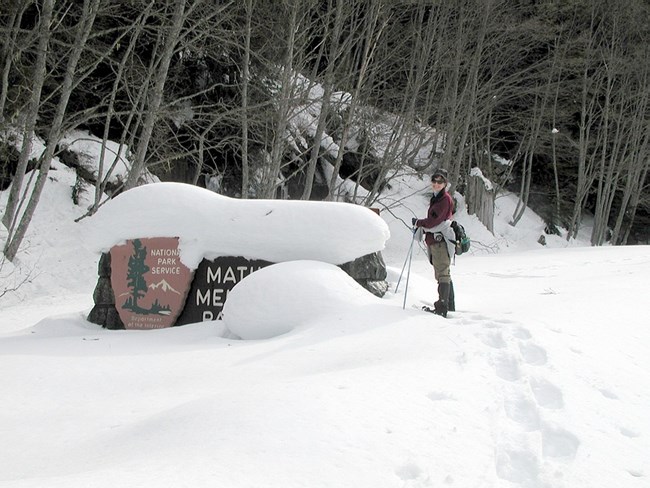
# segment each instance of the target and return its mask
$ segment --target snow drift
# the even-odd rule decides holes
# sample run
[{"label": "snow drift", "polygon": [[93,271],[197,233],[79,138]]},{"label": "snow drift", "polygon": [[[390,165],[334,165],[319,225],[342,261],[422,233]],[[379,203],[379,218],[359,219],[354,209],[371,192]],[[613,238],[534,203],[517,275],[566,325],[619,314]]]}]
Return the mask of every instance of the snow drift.
[{"label": "snow drift", "polygon": [[[228,329],[243,339],[268,339],[291,331],[300,326],[305,325],[315,318],[322,319],[331,313],[339,313],[343,310],[371,303],[381,303],[381,301],[362,287],[338,267],[326,263],[311,261],[294,261],[270,266],[251,274],[235,286],[229,294],[224,307],[224,322]],[[291,314],[287,316],[286,310],[292,310]]]},{"label": "snow drift", "polygon": [[222,256],[240,256],[265,260],[276,263],[293,260],[315,260],[337,265],[383,249],[390,235],[387,225],[379,216],[367,208],[347,203],[275,200],[241,200],[229,198],[195,186],[179,183],[157,183],[134,188],[120,195],[102,207],[93,220],[95,226],[93,245],[97,251],[104,252],[127,239],[150,237],[179,237],[181,261],[191,269],[195,269],[203,258],[212,259]]}]

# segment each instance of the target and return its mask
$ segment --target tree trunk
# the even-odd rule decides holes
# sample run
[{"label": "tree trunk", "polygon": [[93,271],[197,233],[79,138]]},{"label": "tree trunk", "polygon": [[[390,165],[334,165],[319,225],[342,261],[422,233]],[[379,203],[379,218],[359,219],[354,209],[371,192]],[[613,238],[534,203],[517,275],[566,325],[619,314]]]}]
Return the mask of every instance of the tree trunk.
[{"label": "tree trunk", "polygon": [[302,197],[303,200],[308,200],[311,195],[316,167],[320,153],[322,140],[325,129],[326,122],[329,115],[332,95],[334,86],[333,73],[340,54],[340,38],[343,21],[344,11],[343,0],[336,0],[334,26],[328,57],[328,62],[323,80],[324,89],[316,132],[314,138],[305,180],[305,185]]},{"label": "tree trunk", "polygon": [[[650,163],[646,155],[650,144],[650,136],[643,117],[648,105],[648,92],[643,94],[642,100],[639,104],[639,110],[637,113],[641,115],[634,125],[631,140],[632,153],[628,158],[628,165],[625,185],[622,196],[622,200],[619,206],[618,213],[612,234],[612,242],[615,244],[621,244],[623,240],[621,236],[624,219],[632,220],[639,200],[638,196],[643,193],[643,187]],[[633,203],[636,198],[636,203]]]},{"label": "tree trunk", "polygon": [[387,23],[379,24],[381,5],[373,3],[370,10],[364,20],[364,46],[360,61],[361,67],[360,67],[354,91],[351,97],[350,104],[344,117],[342,134],[339,142],[339,146],[337,155],[330,178],[327,200],[335,200],[336,184],[346,147],[353,120],[359,103],[363,86],[366,81],[368,70],[379,41]]},{"label": "tree trunk", "polygon": [[537,150],[538,141],[540,137],[542,122],[545,118],[546,114],[546,109],[553,76],[552,71],[548,78],[543,92],[541,98],[536,92],[534,107],[532,112],[531,133],[527,149],[524,156],[524,167],[522,175],[521,189],[518,203],[511,224],[516,225],[523,215],[528,204],[532,179],[532,172],[534,156]]},{"label": "tree trunk", "polygon": [[164,86],[168,75],[170,63],[184,23],[185,15],[186,0],[176,0],[169,31],[165,37],[163,49],[160,56],[160,61],[155,66],[156,72],[153,81],[151,99],[146,105],[146,113],[138,143],[134,160],[125,185],[126,190],[136,186],[141,175],[145,168],[146,158],[154,126],[158,118],[158,112],[162,103]]},{"label": "tree trunk", "polygon": [[242,120],[241,124],[242,140],[241,144],[242,158],[242,175],[241,198],[247,199],[250,186],[249,141],[249,116],[248,112],[249,98],[248,90],[249,86],[251,50],[250,44],[252,33],[253,0],[245,0],[245,15],[244,56],[242,70]]},{"label": "tree trunk", "polygon": [[77,27],[74,43],[68,61],[59,99],[48,137],[46,149],[42,156],[35,186],[30,196],[28,204],[12,239],[8,239],[5,248],[5,255],[9,260],[13,260],[28,228],[46,182],[52,158],[61,137],[64,117],[67,109],[69,99],[73,89],[73,85],[78,63],[92,29],[99,5],[101,0],[84,0],[82,18]]},{"label": "tree trunk", "polygon": [[426,9],[420,8],[418,12],[417,22],[415,30],[418,34],[416,35],[414,51],[409,67],[407,85],[402,95],[401,109],[397,115],[395,123],[397,129],[393,129],[373,185],[368,195],[364,201],[364,205],[372,205],[377,199],[389,173],[408,162],[406,155],[410,145],[411,130],[415,125],[418,102],[428,85],[426,75],[430,67],[432,46],[435,44],[433,18],[426,16]]},{"label": "tree trunk", "polygon": [[19,32],[23,14],[28,5],[26,2],[19,6],[15,4],[7,23],[7,29],[3,39],[0,60],[3,66],[2,71],[2,77],[0,89],[0,127],[5,121],[5,107],[7,99],[9,87],[9,75],[11,68],[13,59],[17,56],[17,51],[21,50],[16,41]]},{"label": "tree trunk", "polygon": [[106,113],[102,143],[98,165],[98,173],[95,185],[95,191],[94,202],[87,215],[92,215],[96,212],[100,205],[101,199],[111,175],[120,157],[122,146],[121,144],[119,148],[113,163],[104,176],[104,158],[109,135],[110,125],[112,119],[114,115],[114,107],[119,87],[122,82],[123,75],[129,59],[143,29],[144,22],[148,16],[150,11],[154,4],[153,0],[147,6],[134,23],[134,30],[124,54],[121,59],[114,80]]},{"label": "tree trunk", "polygon": [[[18,218],[18,212],[19,196],[22,190],[24,178],[33,145],[33,139],[40,106],[42,91],[46,76],[46,64],[50,40],[52,33],[50,26],[53,14],[54,0],[44,0],[40,16],[38,31],[39,41],[35,65],[32,79],[33,79],[32,89],[27,112],[25,116],[22,145],[18,163],[9,194],[2,222],[9,232],[5,246],[9,244],[13,228]],[[6,256],[11,260],[13,258]]]},{"label": "tree trunk", "polygon": [[296,32],[298,28],[298,6],[292,4],[288,29],[288,38],[286,42],[286,54],[282,71],[280,98],[277,114],[275,131],[272,143],[269,173],[265,177],[266,181],[264,187],[263,197],[268,198],[273,198],[278,185],[282,164],[282,157],[284,152],[285,142],[285,134],[288,124],[288,120],[291,103],[293,68]]}]

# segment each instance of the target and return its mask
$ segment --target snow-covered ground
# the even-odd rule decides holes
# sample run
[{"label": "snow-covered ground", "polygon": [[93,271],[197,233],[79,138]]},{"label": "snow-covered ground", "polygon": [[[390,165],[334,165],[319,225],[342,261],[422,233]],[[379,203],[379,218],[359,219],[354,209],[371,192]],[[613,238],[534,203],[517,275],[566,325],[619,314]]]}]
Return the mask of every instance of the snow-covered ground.
[{"label": "snow-covered ground", "polygon": [[[289,263],[248,278],[234,289],[230,317],[244,328],[255,328],[255,311],[263,310],[269,323],[287,323],[286,333],[262,340],[235,340],[220,321],[149,331],[108,331],[86,321],[98,273],[92,218],[73,223],[88,202],[74,207],[69,196],[75,177],[62,166],[53,173],[16,266],[5,262],[0,274],[3,289],[31,271],[31,280],[0,299],[0,488],[140,487],[313,488],[495,487],[638,488],[650,486],[650,319],[647,305],[650,270],[650,247],[588,247],[586,238],[571,242],[547,236],[547,247],[536,244],[544,224],[529,210],[515,228],[507,224],[516,201],[511,194],[498,198],[494,236],[461,209],[457,215],[474,241],[471,253],[458,257],[452,270],[459,311],[445,319],[417,310],[435,299],[432,272],[420,245],[415,244],[404,310],[405,277],[394,292],[411,243],[410,216],[426,212],[428,182],[411,176],[399,179],[383,200],[382,215],[392,234],[383,253],[389,269],[390,292],[383,300],[371,297],[331,266],[308,261]],[[262,293],[285,275],[295,280],[298,294]],[[304,219],[304,235],[315,232],[310,219]],[[0,195],[0,211],[7,197]]]}]

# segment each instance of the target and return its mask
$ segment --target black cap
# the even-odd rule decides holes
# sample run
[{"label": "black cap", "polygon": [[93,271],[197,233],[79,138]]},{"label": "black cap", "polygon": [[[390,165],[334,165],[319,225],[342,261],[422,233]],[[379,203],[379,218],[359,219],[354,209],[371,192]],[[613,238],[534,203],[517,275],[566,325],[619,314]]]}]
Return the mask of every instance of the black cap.
[{"label": "black cap", "polygon": [[431,177],[432,182],[434,179],[439,177],[444,179],[446,182],[448,179],[448,171],[442,168],[439,168],[435,170],[434,171]]}]

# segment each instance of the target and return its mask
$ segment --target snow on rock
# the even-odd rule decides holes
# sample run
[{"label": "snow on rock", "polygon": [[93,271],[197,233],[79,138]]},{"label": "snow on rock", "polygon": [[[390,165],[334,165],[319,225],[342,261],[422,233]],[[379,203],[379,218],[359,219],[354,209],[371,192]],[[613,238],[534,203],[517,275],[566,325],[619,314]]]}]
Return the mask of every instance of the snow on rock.
[{"label": "snow on rock", "polygon": [[[75,130],[67,133],[60,141],[60,145],[81,156],[81,165],[92,172],[93,176],[97,177],[99,170],[98,164],[103,140],[95,136],[86,131]],[[101,172],[102,179],[106,177],[110,169],[111,172],[111,182],[125,181],[131,164],[128,160],[128,147],[124,146],[120,147],[120,144],[112,141],[106,141],[105,150],[103,157]]]},{"label": "snow on rock", "polygon": [[91,241],[97,252],[104,252],[127,239],[151,237],[178,237],[182,263],[192,269],[196,268],[203,258],[212,259],[222,256],[241,256],[252,259],[261,259],[276,263],[294,260],[316,260],[338,265],[383,249],[390,234],[386,222],[367,208],[347,203],[276,200],[242,200],[229,198],[201,188],[181,183],[155,183],[134,188],[120,195],[102,207],[93,219],[95,231]]},{"label": "snow on rock", "polygon": [[342,270],[334,265],[313,261],[293,261],[269,266],[249,275],[232,289],[224,306],[223,319],[226,326],[233,333],[246,340],[266,339],[282,335],[325,315],[339,313],[344,310],[370,303],[379,303],[378,299],[364,289]]}]

